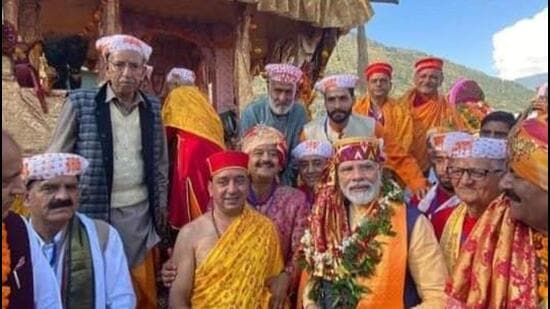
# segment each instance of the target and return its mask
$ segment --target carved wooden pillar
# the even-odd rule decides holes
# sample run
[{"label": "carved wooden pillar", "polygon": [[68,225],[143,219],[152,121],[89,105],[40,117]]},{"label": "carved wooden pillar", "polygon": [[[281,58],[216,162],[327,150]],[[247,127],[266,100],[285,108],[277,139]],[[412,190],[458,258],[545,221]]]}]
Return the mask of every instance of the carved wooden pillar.
[{"label": "carved wooden pillar", "polygon": [[253,97],[252,86],[252,77],[250,72],[251,62],[251,58],[250,54],[251,48],[250,36],[249,31],[252,18],[251,15],[250,7],[247,7],[242,13],[236,32],[234,66],[234,88],[235,96],[237,99],[237,105],[243,110]]},{"label": "carved wooden pillar", "polygon": [[[101,23],[99,29],[99,37],[116,34],[118,33],[122,33],[121,10],[120,9],[120,0],[99,0],[102,1],[104,6],[102,12]],[[105,77],[105,59],[100,56],[97,62],[96,67],[98,74],[98,82],[100,83],[104,81]]]},{"label": "carved wooden pillar", "polygon": [[6,22],[12,24],[15,28],[16,31],[18,28],[18,14],[19,0],[3,0],[3,23]]},{"label": "carved wooden pillar", "polygon": [[100,31],[100,36],[110,35],[122,32],[121,13],[120,6],[120,0],[104,0],[104,6],[101,26]]},{"label": "carved wooden pillar", "polygon": [[366,78],[363,72],[368,65],[368,47],[366,33],[365,29],[366,25],[362,25],[357,28],[358,31],[357,36],[358,60],[357,73],[360,78],[360,80],[357,87],[360,93],[362,94],[366,92]]},{"label": "carved wooden pillar", "polygon": [[18,29],[18,33],[25,43],[31,43],[42,39],[41,28],[39,23],[40,5],[38,0],[20,0],[19,5]]}]

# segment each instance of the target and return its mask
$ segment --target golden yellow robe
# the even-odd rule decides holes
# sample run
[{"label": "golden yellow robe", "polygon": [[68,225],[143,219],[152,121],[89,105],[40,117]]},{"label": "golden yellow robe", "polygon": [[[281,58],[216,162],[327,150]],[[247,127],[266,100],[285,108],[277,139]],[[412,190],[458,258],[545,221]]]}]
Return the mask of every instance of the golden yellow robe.
[{"label": "golden yellow robe", "polygon": [[283,260],[276,227],[272,224],[270,220],[249,207],[245,207],[243,214],[230,225],[216,245],[210,252],[205,260],[196,269],[191,303],[193,308],[242,308],[246,309],[267,308],[269,303],[270,294],[266,286],[267,279],[279,275],[283,270]]},{"label": "golden yellow robe", "polygon": [[417,96],[415,88],[406,92],[399,100],[399,104],[409,110],[412,118],[413,126],[413,146],[411,150],[412,154],[416,159],[422,171],[427,172],[430,166],[427,153],[427,133],[431,128],[438,127],[447,127],[454,130],[458,130],[462,129],[455,110],[452,106],[450,106],[444,96],[438,96],[419,106],[413,106]]},{"label": "golden yellow robe", "polygon": [[[392,98],[388,98],[386,102],[382,105],[382,111],[383,122],[377,120],[376,135],[384,139],[384,146],[387,157],[386,165],[397,173],[407,187],[413,191],[427,186],[427,182],[417,161],[411,152],[411,148],[413,140],[413,122],[409,112],[405,107]],[[371,98],[367,95],[356,103],[354,107],[354,112],[368,117],[371,107]]]}]

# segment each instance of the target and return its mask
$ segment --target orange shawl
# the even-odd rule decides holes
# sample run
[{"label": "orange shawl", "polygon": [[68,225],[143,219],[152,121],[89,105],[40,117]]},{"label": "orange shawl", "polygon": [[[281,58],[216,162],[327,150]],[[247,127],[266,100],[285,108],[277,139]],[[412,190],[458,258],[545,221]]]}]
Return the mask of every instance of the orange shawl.
[{"label": "orange shawl", "polygon": [[[446,292],[450,298],[447,308],[538,308],[541,304],[541,300],[547,303],[548,268],[547,253],[548,238],[537,233],[525,225],[511,219],[510,214],[509,200],[502,197],[491,204],[479,220],[463,247],[452,276],[446,287]],[[537,251],[538,246],[545,249]],[[539,243],[534,243],[535,238]]]},{"label": "orange shawl", "polygon": [[400,104],[406,108],[410,109],[413,123],[413,141],[412,154],[417,160],[422,171],[427,171],[430,165],[427,154],[427,133],[431,128],[438,127],[447,127],[454,130],[458,130],[462,129],[461,123],[458,119],[455,110],[448,103],[443,95],[432,99],[420,106],[415,107],[414,104],[417,94],[416,90],[414,89],[406,92],[399,100]]},{"label": "orange shawl", "polygon": [[[411,116],[407,113],[409,111],[391,97],[382,105],[382,112],[383,122],[377,120],[376,135],[384,140],[384,150],[387,157],[386,166],[395,171],[409,189],[413,191],[427,187],[427,182],[416,160],[411,153],[411,148],[413,140],[413,124]],[[371,115],[371,99],[368,95],[356,103],[354,110],[356,113],[367,116]]]}]

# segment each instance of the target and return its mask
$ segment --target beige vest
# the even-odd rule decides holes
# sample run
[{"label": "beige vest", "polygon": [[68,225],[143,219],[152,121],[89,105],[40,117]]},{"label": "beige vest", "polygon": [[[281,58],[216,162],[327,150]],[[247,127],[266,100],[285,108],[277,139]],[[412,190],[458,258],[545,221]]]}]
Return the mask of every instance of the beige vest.
[{"label": "beige vest", "polygon": [[327,116],[320,117],[306,124],[304,128],[304,138],[307,140],[314,140],[327,141],[332,143],[336,142],[339,138],[351,137],[375,137],[375,120],[371,117],[366,117],[355,114],[352,114],[346,127],[344,128],[342,136],[340,137],[338,133],[331,128],[327,121]]},{"label": "beige vest", "polygon": [[105,103],[110,105],[113,140],[113,179],[111,201],[111,207],[116,208],[131,206],[146,201],[148,197],[148,191],[145,182],[144,167],[144,163],[142,155],[142,145],[139,112],[139,108],[135,108],[129,115],[124,116],[118,108],[112,103]]}]

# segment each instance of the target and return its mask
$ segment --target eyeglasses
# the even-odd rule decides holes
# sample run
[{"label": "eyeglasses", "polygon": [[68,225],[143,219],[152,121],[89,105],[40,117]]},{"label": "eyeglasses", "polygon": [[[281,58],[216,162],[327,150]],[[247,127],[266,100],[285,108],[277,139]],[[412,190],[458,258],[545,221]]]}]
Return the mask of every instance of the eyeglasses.
[{"label": "eyeglasses", "polygon": [[124,71],[125,68],[128,68],[129,72],[133,73],[137,72],[144,67],[143,66],[143,65],[137,63],[129,62],[111,62],[110,60],[110,62],[113,67],[115,71],[120,72]]},{"label": "eyeglasses", "polygon": [[465,172],[466,173],[467,173],[472,180],[479,181],[484,180],[489,174],[496,173],[500,173],[505,171],[503,170],[491,170],[472,168],[465,169],[463,168],[449,167],[447,170],[448,175],[453,179],[457,180],[462,178]]}]

